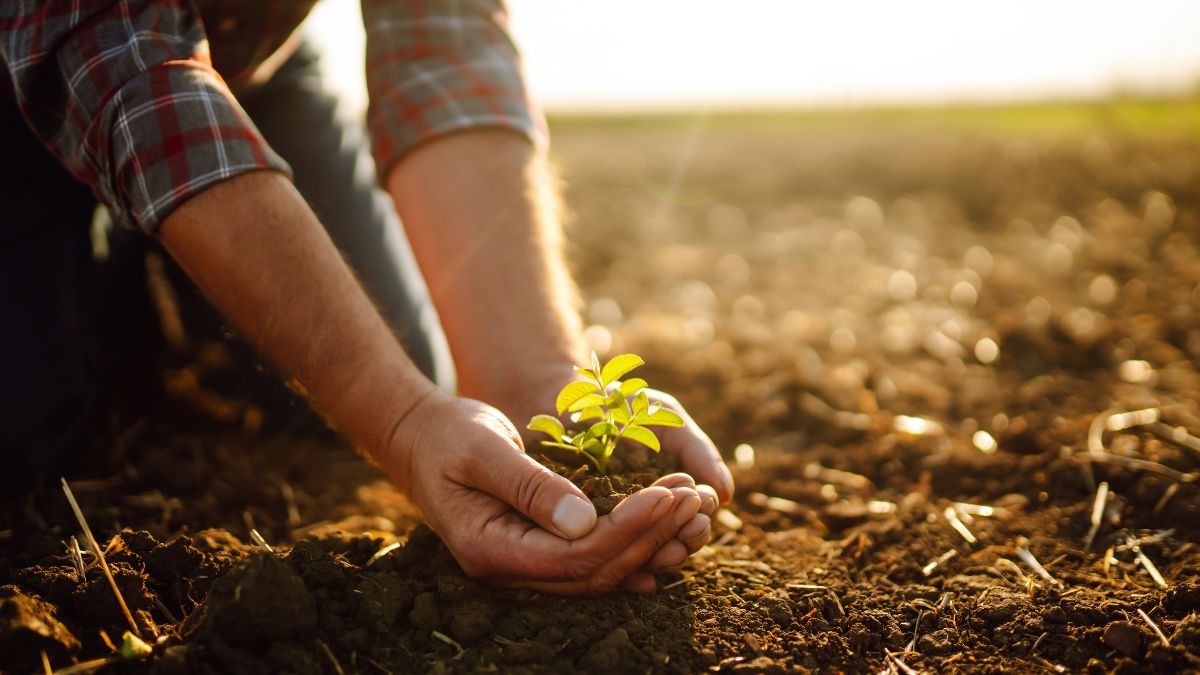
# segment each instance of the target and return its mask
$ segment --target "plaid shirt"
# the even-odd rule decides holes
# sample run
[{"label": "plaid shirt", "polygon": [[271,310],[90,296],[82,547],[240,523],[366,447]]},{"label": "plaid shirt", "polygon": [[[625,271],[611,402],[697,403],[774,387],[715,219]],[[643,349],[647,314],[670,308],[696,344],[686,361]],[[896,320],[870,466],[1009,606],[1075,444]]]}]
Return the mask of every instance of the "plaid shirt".
[{"label": "plaid shirt", "polygon": [[[177,205],[218,181],[253,169],[289,170],[285,162],[271,150],[236,101],[230,88],[249,86],[254,73],[285,46],[315,0],[265,0],[258,2],[211,0],[13,0],[0,3],[0,53],[25,119],[47,148],[111,210],[114,220],[152,232]],[[538,142],[544,135],[544,124],[527,97],[516,49],[508,34],[503,0],[363,0],[364,23],[367,27],[368,123],[381,177],[405,153],[421,143],[451,131],[480,127],[510,128]]]}]

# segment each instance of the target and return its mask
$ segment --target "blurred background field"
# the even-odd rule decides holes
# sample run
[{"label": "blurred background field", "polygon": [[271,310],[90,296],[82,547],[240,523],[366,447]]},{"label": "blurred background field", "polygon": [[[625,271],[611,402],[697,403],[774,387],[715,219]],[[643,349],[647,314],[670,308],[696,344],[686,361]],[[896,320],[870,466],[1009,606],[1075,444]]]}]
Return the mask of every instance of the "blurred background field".
[{"label": "blurred background field", "polygon": [[[739,495],[714,523],[714,539],[654,596],[576,600],[484,587],[465,577],[385,479],[330,435],[276,424],[294,413],[261,406],[231,383],[221,345],[199,345],[163,370],[166,395],[152,407],[114,413],[91,479],[74,483],[95,530],[125,532],[113,560],[142,621],[188,635],[154,666],[174,673],[197,661],[246,672],[289,669],[463,672],[502,669],[651,672],[1166,672],[1200,668],[1200,211],[1200,4],[1163,0],[1139,4],[1018,2],[987,9],[939,0],[883,6],[879,3],[557,2],[512,0],[514,29],[524,48],[535,92],[545,100],[567,211],[567,253],[578,282],[587,338],[600,353],[639,352],[649,381],[677,395],[719,445],[733,467]],[[0,514],[0,571],[55,606],[83,647],[51,634],[39,643],[54,655],[102,656],[97,629],[123,630],[98,577],[78,584],[62,541],[71,518],[59,494],[39,493]],[[319,604],[315,634],[266,652],[201,608],[235,607],[252,556],[251,527],[283,550],[302,583],[285,595],[256,580],[252,597]],[[308,27],[333,50],[328,62],[351,113],[361,112],[361,39],[353,1],[330,0]],[[392,543],[401,548],[371,567],[374,554]]]}]

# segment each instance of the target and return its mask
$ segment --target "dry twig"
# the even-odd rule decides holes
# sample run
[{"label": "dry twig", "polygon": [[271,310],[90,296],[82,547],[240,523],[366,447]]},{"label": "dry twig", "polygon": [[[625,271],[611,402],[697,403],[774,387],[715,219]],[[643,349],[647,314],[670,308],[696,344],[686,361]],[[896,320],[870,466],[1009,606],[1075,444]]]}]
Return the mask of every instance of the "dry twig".
[{"label": "dry twig", "polygon": [[969,544],[974,544],[978,541],[976,537],[959,517],[958,512],[953,506],[949,506],[944,510],[943,514],[950,525]]},{"label": "dry twig", "polygon": [[1167,589],[1169,586],[1164,578],[1156,566],[1145,554],[1141,549],[1140,545],[1131,537],[1127,537],[1126,543],[1129,547],[1129,550],[1133,551],[1138,561],[1160,588]]},{"label": "dry twig", "polygon": [[101,565],[103,571],[117,599],[119,605],[134,635],[140,638],[141,633],[117,585],[105,558],[104,553],[99,546],[65,478],[60,478],[64,492],[75,515],[84,533],[87,540],[95,552]]},{"label": "dry twig", "polygon": [[954,549],[950,549],[945,552],[922,567],[922,572],[924,576],[929,576],[940,566],[954,557],[959,553]]},{"label": "dry twig", "polygon": [[1026,547],[1029,542],[1022,537],[1018,539],[1016,551],[1021,560],[1040,577],[1047,582],[1057,586],[1063,586],[1062,582],[1053,577]]},{"label": "dry twig", "polygon": [[254,543],[260,547],[265,553],[272,554],[274,553],[273,549],[256,529],[251,528],[249,532],[250,536]]},{"label": "dry twig", "polygon": [[1084,541],[1084,550],[1089,551],[1094,541],[1094,539],[1102,523],[1103,516],[1109,493],[1109,486],[1107,482],[1101,482],[1097,489],[1090,518],[1091,524]]},{"label": "dry twig", "polygon": [[1163,646],[1170,647],[1170,642],[1163,632],[1147,613],[1138,607],[1137,612],[1148,625],[1160,640]]},{"label": "dry twig", "polygon": [[327,644],[323,641],[318,639],[316,642],[320,647],[331,663],[337,675],[344,675],[344,671],[341,665]]}]

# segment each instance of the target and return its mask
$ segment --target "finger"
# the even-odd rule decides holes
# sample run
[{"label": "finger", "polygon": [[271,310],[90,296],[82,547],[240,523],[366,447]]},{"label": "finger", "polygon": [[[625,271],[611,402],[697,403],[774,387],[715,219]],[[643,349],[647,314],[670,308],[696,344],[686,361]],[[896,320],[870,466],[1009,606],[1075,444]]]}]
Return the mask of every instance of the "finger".
[{"label": "finger", "polygon": [[583,492],[566,478],[555,473],[516,448],[509,451],[500,451],[474,462],[468,471],[470,487],[478,488],[504,501],[549,532],[566,539],[579,539],[592,531],[597,521],[597,514],[594,507]]},{"label": "finger", "polygon": [[670,405],[684,420],[684,426],[668,428],[660,432],[663,447],[677,454],[686,472],[695,478],[697,482],[714,486],[720,503],[727,503],[733,498],[734,486],[732,476],[712,441],[680,405]]},{"label": "finger", "polygon": [[687,549],[689,556],[707,544],[711,537],[712,532],[711,519],[703,513],[698,513],[677,535],[677,540],[683,543]]},{"label": "finger", "polygon": [[536,590],[563,595],[592,596],[602,595],[611,591],[640,570],[660,549],[673,540],[679,529],[678,521],[687,522],[698,512],[700,499],[691,488],[677,488],[672,491],[675,497],[671,510],[652,525],[650,529],[631,545],[619,552],[617,556],[590,577],[579,581],[562,583],[524,582],[519,585]]},{"label": "finger", "polygon": [[682,472],[678,472],[663,476],[653,482],[653,485],[665,487],[669,489],[677,487],[689,487],[695,489],[696,483],[692,476]]},{"label": "finger", "polygon": [[685,545],[677,539],[672,539],[657,551],[645,567],[646,571],[657,572],[683,565],[689,554]]},{"label": "finger", "polygon": [[657,588],[657,583],[653,575],[648,572],[635,572],[621,583],[621,588],[634,593],[641,594],[649,594],[654,592]]},{"label": "finger", "polygon": [[720,503],[720,499],[716,491],[712,486],[705,484],[701,484],[695,488],[702,501],[700,512],[705,515],[711,517],[717,510]]},{"label": "finger", "polygon": [[625,550],[632,546],[669,514],[676,497],[673,491],[653,485],[624,499],[610,514],[600,518],[592,532],[579,540],[568,541],[532,524],[511,511],[488,521],[477,536],[454,547],[456,557],[470,576],[513,582],[533,580],[567,582],[588,578]]}]

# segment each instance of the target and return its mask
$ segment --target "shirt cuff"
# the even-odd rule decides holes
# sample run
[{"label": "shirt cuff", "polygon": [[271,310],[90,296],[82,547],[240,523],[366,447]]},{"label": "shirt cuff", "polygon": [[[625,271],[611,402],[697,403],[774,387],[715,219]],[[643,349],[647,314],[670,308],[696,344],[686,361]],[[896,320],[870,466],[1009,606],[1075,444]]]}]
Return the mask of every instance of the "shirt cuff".
[{"label": "shirt cuff", "polygon": [[114,222],[154,233],[168,214],[185,201],[215,183],[249,171],[268,169],[291,175],[290,167],[269,147],[217,74],[199,61],[171,61],[152,68],[128,80],[106,104],[98,124],[88,137],[98,169],[97,195],[110,207]]},{"label": "shirt cuff", "polygon": [[368,47],[368,86],[369,94],[368,123],[377,170],[381,183],[398,160],[418,146],[437,137],[457,131],[486,128],[509,130],[525,137],[537,146],[548,143],[546,125],[540,110],[530,101],[516,50],[508,39],[481,39],[452,46],[404,45],[404,39],[377,39],[390,46],[388,50]]}]

